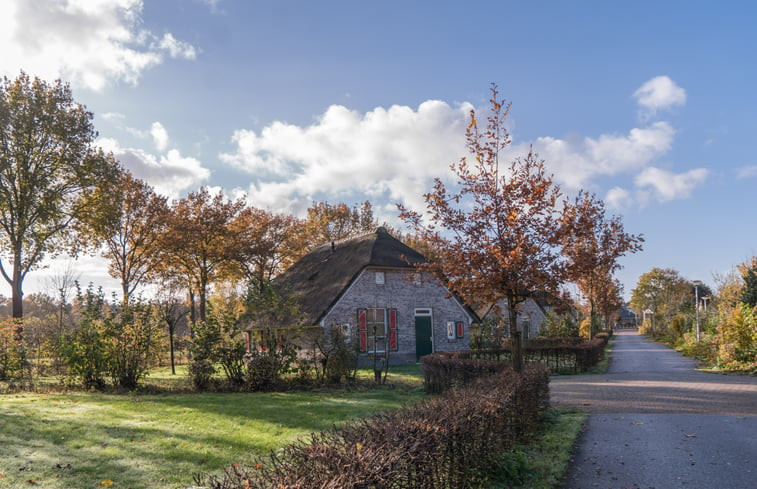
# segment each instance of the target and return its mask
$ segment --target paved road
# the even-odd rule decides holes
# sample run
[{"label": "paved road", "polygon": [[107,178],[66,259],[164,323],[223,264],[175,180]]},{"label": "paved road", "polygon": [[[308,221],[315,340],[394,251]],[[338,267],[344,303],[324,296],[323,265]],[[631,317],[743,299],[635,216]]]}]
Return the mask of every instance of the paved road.
[{"label": "paved road", "polygon": [[757,378],[715,375],[696,371],[694,362],[669,349],[651,342],[633,332],[621,332],[615,338],[609,374],[553,378],[550,386],[553,406],[576,407],[589,411],[590,415],[574,457],[574,466],[563,489],[662,489],[675,488],[698,489],[757,489]]}]

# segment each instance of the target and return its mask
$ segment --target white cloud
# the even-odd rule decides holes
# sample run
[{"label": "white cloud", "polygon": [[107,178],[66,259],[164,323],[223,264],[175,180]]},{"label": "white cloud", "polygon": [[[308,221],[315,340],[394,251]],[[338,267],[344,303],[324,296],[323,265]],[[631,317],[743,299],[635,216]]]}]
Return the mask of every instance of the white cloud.
[{"label": "white cloud", "polygon": [[601,135],[597,138],[586,137],[581,139],[567,140],[550,137],[541,137],[530,143],[518,144],[509,152],[513,155],[521,155],[528,151],[528,145],[532,144],[534,149],[545,162],[550,171],[554,172],[556,180],[570,190],[577,190],[591,185],[593,179],[599,176],[608,176],[637,171],[643,168],[656,158],[670,150],[675,132],[667,122],[657,122],[647,127],[631,129],[627,135]]},{"label": "white cloud", "polygon": [[143,4],[142,0],[4,0],[0,5],[0,51],[4,54],[0,58],[0,73],[14,78],[21,69],[46,79],[61,78],[77,86],[99,90],[115,80],[135,84],[144,70],[162,63],[165,57],[192,59],[196,58],[196,48],[176,39],[169,32],[160,37],[139,27]]},{"label": "white cloud", "polygon": [[210,171],[202,165],[200,161],[191,157],[182,156],[178,150],[172,149],[161,155],[154,155],[141,149],[120,147],[117,141],[109,138],[101,138],[96,142],[106,151],[110,151],[126,169],[132,172],[136,177],[144,180],[155,188],[156,192],[171,198],[177,198],[182,192],[194,190],[204,181],[210,177]]},{"label": "white cloud", "polygon": [[751,166],[747,166],[739,168],[737,175],[739,179],[745,179],[757,177],[757,165],[753,165]]},{"label": "white cloud", "polygon": [[157,150],[163,152],[167,147],[169,141],[167,131],[161,123],[156,121],[152,123],[150,131],[154,143]]},{"label": "white cloud", "polygon": [[642,189],[648,189],[656,199],[657,201],[662,202],[683,198],[688,198],[695,187],[703,183],[706,179],[709,173],[707,169],[701,168],[695,169],[679,174],[653,167],[648,167],[641,172],[635,179],[636,185]]},{"label": "white cloud", "polygon": [[276,121],[263,129],[260,134],[247,130],[236,131],[231,139],[236,144],[236,152],[219,155],[221,160],[251,173],[255,179],[250,189],[250,200],[257,205],[291,211],[303,210],[320,193],[340,198],[346,195],[386,196],[394,202],[403,201],[417,208],[422,208],[422,194],[428,190],[430,180],[436,176],[448,176],[448,166],[464,155],[464,129],[471,106],[464,103],[453,108],[442,101],[423,102],[416,111],[406,106],[380,107],[364,114],[336,105],[330,107],[312,126],[302,127]]},{"label": "white cloud", "polygon": [[667,76],[657,76],[647,81],[638,89],[633,94],[640,106],[646,110],[648,114],[656,114],[657,110],[667,108],[676,105],[684,105],[686,101],[686,93],[684,89],[680,87],[671,79]]},{"label": "white cloud", "polygon": [[620,187],[612,187],[607,193],[604,199],[605,202],[609,208],[617,209],[621,209],[626,207],[632,203],[633,199],[629,191]]},{"label": "white cloud", "polygon": [[[387,202],[400,202],[420,212],[426,207],[422,195],[431,189],[433,177],[440,177],[447,183],[455,183],[448,166],[466,155],[464,136],[471,104],[465,103],[452,106],[442,101],[431,100],[423,103],[416,109],[406,106],[379,107],[363,114],[340,105],[332,105],[310,126],[302,126],[276,121],[257,131],[241,129],[232,134],[233,150],[219,155],[220,160],[250,174],[249,200],[252,204],[280,211],[302,213],[313,200],[327,199],[355,202],[367,197],[384,210]],[[640,127],[631,128],[626,134],[601,134],[595,137],[558,138],[547,136],[514,144],[505,151],[504,161],[523,156],[532,148],[546,163],[547,168],[569,194],[583,188],[598,192],[599,178],[624,176],[636,178],[636,191],[616,187],[607,192],[608,206],[626,207],[635,202],[644,203],[645,194],[662,201],[686,197],[706,176],[706,170],[696,170],[678,175],[668,172],[663,179],[659,170],[650,166],[672,148],[676,131],[667,121],[657,121]]]},{"label": "white cloud", "polygon": [[154,42],[153,46],[157,46],[161,50],[167,51],[172,58],[182,58],[192,60],[196,59],[196,49],[188,43],[175,39],[173,35],[167,32],[160,41],[156,45]]}]

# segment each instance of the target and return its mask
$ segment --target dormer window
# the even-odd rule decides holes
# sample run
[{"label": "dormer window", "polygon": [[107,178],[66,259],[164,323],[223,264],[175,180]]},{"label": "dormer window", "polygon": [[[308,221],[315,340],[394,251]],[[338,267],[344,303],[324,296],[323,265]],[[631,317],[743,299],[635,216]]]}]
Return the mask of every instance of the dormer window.
[{"label": "dormer window", "polygon": [[383,285],[385,282],[385,274],[383,271],[379,271],[375,273],[375,283],[379,285]]}]

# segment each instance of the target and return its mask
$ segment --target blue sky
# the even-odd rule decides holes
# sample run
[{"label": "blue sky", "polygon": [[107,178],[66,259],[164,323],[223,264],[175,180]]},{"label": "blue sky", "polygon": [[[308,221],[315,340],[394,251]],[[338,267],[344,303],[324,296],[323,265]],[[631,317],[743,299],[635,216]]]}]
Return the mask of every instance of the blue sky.
[{"label": "blue sky", "polygon": [[[645,235],[645,251],[625,259],[619,275],[628,295],[641,274],[655,266],[676,268],[685,277],[713,284],[712,273],[722,273],[757,252],[755,218],[757,171],[753,132],[757,126],[755,9],[750,2],[605,2],[406,1],[76,0],[5,0],[0,7],[0,74],[13,78],[22,69],[49,79],[60,77],[71,82],[77,100],[93,111],[101,145],[115,154],[125,166],[173,199],[206,184],[273,210],[301,213],[314,200],[357,202],[370,198],[381,218],[395,223],[397,201],[419,209],[433,177],[448,178],[448,165],[463,156],[462,137],[469,108],[485,108],[490,82],[498,83],[503,96],[511,102],[512,158],[534,146],[569,196],[582,187],[605,199],[611,212],[623,216],[627,231]],[[114,288],[101,261],[87,257],[74,264],[84,280]],[[47,279],[67,265],[63,257],[28,278],[26,291],[44,290]]]}]

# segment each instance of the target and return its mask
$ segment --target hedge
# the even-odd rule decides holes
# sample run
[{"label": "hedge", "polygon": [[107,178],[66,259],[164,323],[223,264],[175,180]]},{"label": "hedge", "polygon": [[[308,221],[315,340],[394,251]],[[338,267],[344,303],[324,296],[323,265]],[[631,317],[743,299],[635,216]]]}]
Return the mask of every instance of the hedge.
[{"label": "hedge", "polygon": [[[433,353],[421,358],[421,368],[424,375],[424,384],[427,392],[434,393],[442,392],[456,386],[465,385],[473,379],[508,368],[511,361],[511,347],[508,345],[502,348]],[[599,362],[604,354],[604,348],[608,340],[608,334],[601,334],[591,340],[576,338],[541,338],[523,342],[524,361],[528,364],[544,364],[554,373],[576,373],[585,371]]]},{"label": "hedge", "polygon": [[250,467],[232,466],[221,476],[212,476],[196,481],[212,489],[272,488],[283,489],[323,488],[378,489],[410,488],[425,489],[454,489],[480,486],[504,454],[536,430],[549,404],[548,369],[539,365],[529,365],[521,376],[506,368],[497,373],[473,381],[468,385],[421,403],[392,412],[377,415],[315,434],[255,460]]}]

